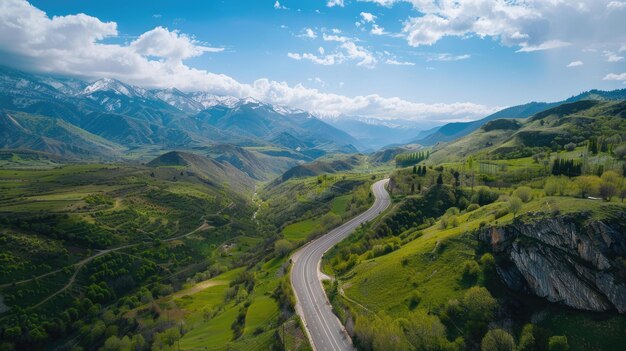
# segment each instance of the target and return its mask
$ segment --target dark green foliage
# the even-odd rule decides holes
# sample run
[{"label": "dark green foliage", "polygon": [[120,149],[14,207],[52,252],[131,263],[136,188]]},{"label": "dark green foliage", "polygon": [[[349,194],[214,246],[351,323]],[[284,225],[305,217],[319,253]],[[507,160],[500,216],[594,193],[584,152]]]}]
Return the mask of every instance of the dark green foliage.
[{"label": "dark green foliage", "polygon": [[548,343],[548,347],[549,351],[567,351],[570,349],[567,338],[566,336],[552,336],[551,338],[550,336]]},{"label": "dark green foliage", "polygon": [[484,206],[488,204],[492,203],[498,199],[499,193],[493,191],[486,187],[481,187],[476,191],[472,197],[471,202],[479,204],[480,206]]},{"label": "dark green foliage", "polygon": [[569,177],[574,177],[578,176],[582,174],[582,162],[573,160],[567,160],[558,158],[554,160],[552,170],[552,174],[557,176],[560,175],[565,175]]},{"label": "dark green foliage", "polygon": [[429,157],[430,153],[429,151],[423,152],[416,152],[400,154],[395,157],[396,167],[405,167],[419,163],[424,160],[425,160]]}]

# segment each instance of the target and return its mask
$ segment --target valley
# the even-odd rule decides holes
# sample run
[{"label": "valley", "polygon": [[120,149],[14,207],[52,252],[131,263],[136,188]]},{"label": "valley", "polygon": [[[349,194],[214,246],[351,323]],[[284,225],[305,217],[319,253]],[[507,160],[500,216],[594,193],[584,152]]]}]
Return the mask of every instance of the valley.
[{"label": "valley", "polygon": [[555,103],[533,103],[511,107],[471,123],[460,122],[419,131],[413,126],[404,127],[395,140],[380,135],[393,133],[393,123],[368,125],[366,119],[324,120],[305,112],[253,100],[168,89],[144,89],[111,79],[86,82],[1,69],[0,79],[0,350],[491,350],[619,350],[626,340],[626,207],[625,203],[626,107],[624,91],[592,91]]}]

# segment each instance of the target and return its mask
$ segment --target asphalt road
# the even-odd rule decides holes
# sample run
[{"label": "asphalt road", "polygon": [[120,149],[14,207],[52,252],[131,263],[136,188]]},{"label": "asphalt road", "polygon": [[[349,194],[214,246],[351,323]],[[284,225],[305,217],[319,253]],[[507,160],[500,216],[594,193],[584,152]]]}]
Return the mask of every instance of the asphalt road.
[{"label": "asphalt road", "polygon": [[295,253],[292,258],[294,263],[291,275],[291,283],[297,299],[296,309],[304,324],[310,341],[315,351],[348,350],[354,350],[351,340],[343,326],[335,315],[322,287],[320,279],[321,274],[319,269],[323,254],[336,244],[351,234],[360,224],[372,220],[388,207],[390,203],[389,195],[385,189],[388,179],[384,179],[373,184],[372,191],[375,197],[375,202],[368,210],[337,228],[308,244]]}]

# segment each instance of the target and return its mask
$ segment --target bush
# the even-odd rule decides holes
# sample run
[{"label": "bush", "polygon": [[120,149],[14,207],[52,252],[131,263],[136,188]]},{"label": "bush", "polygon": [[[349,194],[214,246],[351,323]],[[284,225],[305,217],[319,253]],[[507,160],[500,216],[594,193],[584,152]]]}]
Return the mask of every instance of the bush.
[{"label": "bush", "polygon": [[574,151],[577,145],[574,143],[569,143],[564,145],[564,149],[567,151]]},{"label": "bush", "polygon": [[568,341],[566,336],[552,336],[551,338],[550,336],[548,343],[548,347],[549,351],[567,351],[569,350],[569,346]]},{"label": "bush", "polygon": [[480,187],[476,193],[472,196],[472,203],[476,203],[482,206],[495,202],[498,198],[500,193],[493,191],[486,187]]},{"label": "bush", "polygon": [[274,244],[274,248],[275,254],[279,257],[283,257],[287,255],[292,251],[293,247],[292,243],[285,239],[279,239],[281,240],[277,240]]},{"label": "bush", "polygon": [[525,203],[529,202],[532,198],[532,191],[529,187],[523,186],[516,189],[513,194],[518,197]]},{"label": "bush", "polygon": [[473,280],[477,279],[480,272],[480,268],[477,262],[472,260],[468,260],[464,262],[463,267],[463,277],[464,279]]},{"label": "bush", "polygon": [[515,343],[513,337],[507,332],[501,329],[491,329],[483,338],[481,344],[481,351],[511,351],[515,349]]},{"label": "bush", "polygon": [[489,253],[486,253],[481,256],[480,261],[481,265],[482,265],[484,270],[487,271],[493,270],[495,266],[495,259],[493,255]]},{"label": "bush", "polygon": [[471,204],[467,207],[467,212],[471,212],[476,210],[480,208],[480,205],[479,205],[475,203]]},{"label": "bush", "polygon": [[508,205],[509,210],[512,214],[513,212],[514,218],[515,218],[517,214],[521,209],[523,204],[521,199],[520,198],[516,196],[512,196],[509,200]]},{"label": "bush", "polygon": [[533,324],[528,324],[523,327],[519,340],[518,351],[532,351],[536,349],[536,343],[534,333],[534,329],[535,329]]}]

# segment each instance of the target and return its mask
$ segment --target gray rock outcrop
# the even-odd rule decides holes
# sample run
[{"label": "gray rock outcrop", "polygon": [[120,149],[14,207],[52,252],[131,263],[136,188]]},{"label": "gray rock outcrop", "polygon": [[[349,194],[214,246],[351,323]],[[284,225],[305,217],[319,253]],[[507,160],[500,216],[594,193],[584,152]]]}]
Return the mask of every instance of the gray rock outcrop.
[{"label": "gray rock outcrop", "polygon": [[583,214],[554,217],[515,222],[502,227],[493,227],[479,231],[479,239],[490,245],[497,258],[497,270],[500,277],[512,290],[527,292],[577,309],[593,311],[616,310],[626,314],[626,235],[616,226],[610,226],[600,221],[589,219]]}]

